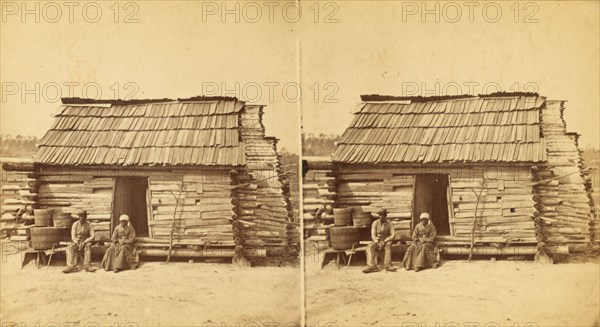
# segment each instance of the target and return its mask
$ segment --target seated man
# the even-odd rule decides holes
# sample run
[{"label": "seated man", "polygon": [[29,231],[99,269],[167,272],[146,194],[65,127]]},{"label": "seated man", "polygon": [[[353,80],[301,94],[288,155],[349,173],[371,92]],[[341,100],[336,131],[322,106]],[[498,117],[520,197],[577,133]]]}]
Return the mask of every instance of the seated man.
[{"label": "seated man", "polygon": [[430,217],[428,213],[424,212],[420,216],[420,222],[415,228],[412,236],[413,242],[409,247],[404,255],[403,264],[407,271],[413,269],[417,272],[423,269],[430,268],[437,268],[437,257],[435,253],[435,246],[434,241],[436,234],[436,228],[429,220]]},{"label": "seated man", "polygon": [[78,212],[79,220],[72,225],[71,234],[72,243],[68,246],[66,251],[67,267],[62,273],[69,273],[78,271],[76,266],[77,254],[83,251],[84,253],[84,269],[89,272],[92,272],[96,270],[91,265],[91,243],[94,239],[95,234],[93,225],[87,221],[87,211],[83,210]]},{"label": "seated man", "polygon": [[115,227],[114,231],[111,238],[112,244],[107,250],[101,263],[106,271],[112,270],[116,273],[122,270],[131,269],[135,269],[138,262],[138,256],[133,244],[135,236],[135,230],[129,223],[129,217],[124,214],[119,217],[119,225]]},{"label": "seated man", "polygon": [[367,273],[380,271],[377,265],[377,256],[380,251],[384,250],[384,268],[389,271],[394,271],[397,269],[392,266],[391,253],[391,246],[394,239],[395,232],[394,227],[387,219],[387,210],[384,209],[379,212],[379,219],[372,223],[371,234],[373,242],[368,245],[366,251],[368,267],[362,272]]}]

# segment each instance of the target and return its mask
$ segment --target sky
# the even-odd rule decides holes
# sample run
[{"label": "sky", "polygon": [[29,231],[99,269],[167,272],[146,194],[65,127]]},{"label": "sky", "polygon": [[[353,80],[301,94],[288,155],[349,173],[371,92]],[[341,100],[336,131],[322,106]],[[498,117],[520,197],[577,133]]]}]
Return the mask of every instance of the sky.
[{"label": "sky", "polygon": [[[222,20],[220,14],[200,2],[186,1],[171,2],[163,1],[140,2],[129,8],[122,3],[118,11],[112,2],[77,2],[70,16],[69,7],[60,2],[62,15],[57,19],[57,9],[40,5],[39,24],[33,14],[22,17],[21,2],[10,2],[20,5],[17,9],[9,7],[9,13],[17,10],[16,14],[6,15],[7,2],[3,2],[4,15],[0,33],[2,94],[1,111],[1,133],[42,136],[52,123],[52,114],[61,105],[56,95],[98,98],[174,98],[201,95],[232,95],[249,102],[266,105],[264,119],[267,135],[280,138],[280,146],[297,153],[299,146],[299,118],[298,101],[294,95],[297,85],[297,50],[294,32],[285,20],[261,20],[254,23],[231,15]],[[88,3],[98,4],[101,14],[99,19],[95,12],[96,8]],[[282,95],[287,84],[291,85],[285,89],[290,95],[290,102]],[[35,11],[34,2],[27,9]]]},{"label": "sky", "polygon": [[147,1],[115,6],[113,1],[77,2],[73,8],[57,1],[59,8],[35,1],[23,8],[21,2],[3,1],[0,28],[0,79],[2,83],[2,98],[0,103],[1,133],[42,136],[52,123],[52,114],[60,105],[59,96],[103,98],[173,98],[200,95],[234,95],[242,100],[266,105],[264,120],[267,134],[280,139],[279,147],[298,153],[300,146],[300,123],[304,133],[341,134],[349,124],[361,94],[420,95],[483,93],[498,91],[536,91],[550,99],[567,100],[565,115],[568,130],[582,133],[580,145],[600,147],[599,2],[593,1],[489,2],[354,1],[332,2],[300,1],[301,15],[297,15],[292,3],[255,2]]},{"label": "sky", "polygon": [[[521,1],[518,12],[513,2],[494,2],[502,12],[496,19],[494,6],[476,1],[471,15],[468,6],[459,2],[438,2],[439,10],[435,10],[435,3],[428,3],[426,8],[421,7],[423,2],[389,2],[372,3],[362,2],[339,2],[338,23],[328,24],[304,24],[303,34],[301,71],[305,82],[336,83],[337,90],[334,101],[303,104],[302,120],[304,133],[341,134],[350,123],[361,94],[416,95],[473,94],[488,93],[496,91],[536,91],[549,99],[567,100],[565,114],[568,130],[581,133],[580,145],[599,147],[600,106],[599,97],[600,66],[599,45],[600,40],[599,1],[560,1],[530,2],[530,8]],[[459,18],[451,4],[458,4],[462,14]],[[434,13],[421,16],[427,10]],[[435,11],[440,22],[436,22]]]}]

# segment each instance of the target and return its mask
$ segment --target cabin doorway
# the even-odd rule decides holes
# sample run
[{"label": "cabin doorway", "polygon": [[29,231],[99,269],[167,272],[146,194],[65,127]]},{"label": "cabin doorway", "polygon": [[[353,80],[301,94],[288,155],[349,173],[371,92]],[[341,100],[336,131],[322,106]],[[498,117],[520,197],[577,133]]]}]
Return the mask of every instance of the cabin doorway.
[{"label": "cabin doorway", "polygon": [[448,175],[442,174],[419,174],[415,176],[413,214],[413,229],[419,222],[419,217],[422,212],[426,212],[430,214],[430,219],[437,231],[437,235],[450,235],[449,219],[447,191],[449,183],[448,179]]},{"label": "cabin doorway", "polygon": [[130,219],[130,223],[135,230],[136,236],[143,237],[149,236],[148,227],[148,203],[147,199],[148,187],[148,179],[144,177],[116,177],[113,205],[112,224],[111,233],[114,228],[119,222],[119,216],[126,213]]}]

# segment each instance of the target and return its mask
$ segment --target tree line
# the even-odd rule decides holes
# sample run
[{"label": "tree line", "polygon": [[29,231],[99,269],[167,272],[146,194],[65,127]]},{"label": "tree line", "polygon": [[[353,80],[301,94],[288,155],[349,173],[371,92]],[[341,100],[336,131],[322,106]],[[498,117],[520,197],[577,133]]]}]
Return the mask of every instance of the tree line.
[{"label": "tree line", "polygon": [[340,136],[335,134],[327,134],[319,133],[321,134],[307,133],[308,134],[302,133],[302,152],[304,156],[330,156],[335,149],[336,142],[339,140]]},{"label": "tree line", "polygon": [[14,136],[9,134],[0,133],[0,147],[2,156],[29,156],[34,154],[37,150],[36,144],[38,144],[39,140],[36,136],[26,136],[18,135]]}]

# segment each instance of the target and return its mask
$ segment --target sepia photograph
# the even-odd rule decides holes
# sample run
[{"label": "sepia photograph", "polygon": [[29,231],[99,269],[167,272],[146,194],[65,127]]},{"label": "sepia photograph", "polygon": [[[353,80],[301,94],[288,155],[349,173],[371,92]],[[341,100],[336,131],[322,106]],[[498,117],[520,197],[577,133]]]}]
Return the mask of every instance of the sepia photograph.
[{"label": "sepia photograph", "polygon": [[521,2],[379,1],[375,2],[339,2],[338,23],[326,26],[308,25],[302,47],[301,72],[311,80],[332,81],[337,87],[336,102],[303,103],[302,124],[304,268],[306,325],[373,326],[598,326],[599,306],[598,231],[599,103],[599,3],[586,1],[569,2],[557,1]]},{"label": "sepia photograph", "polygon": [[90,1],[0,0],[0,326],[5,327],[49,326],[356,327],[362,326],[441,327],[483,326],[490,327],[600,327],[600,1],[492,1],[306,1],[196,0]]},{"label": "sepia photograph", "polygon": [[205,12],[221,5],[215,2],[82,2],[2,1],[2,199],[1,326],[300,326],[302,313],[298,168],[300,136],[299,110],[282,94],[285,84],[296,82],[293,35],[283,23],[229,23]]}]

